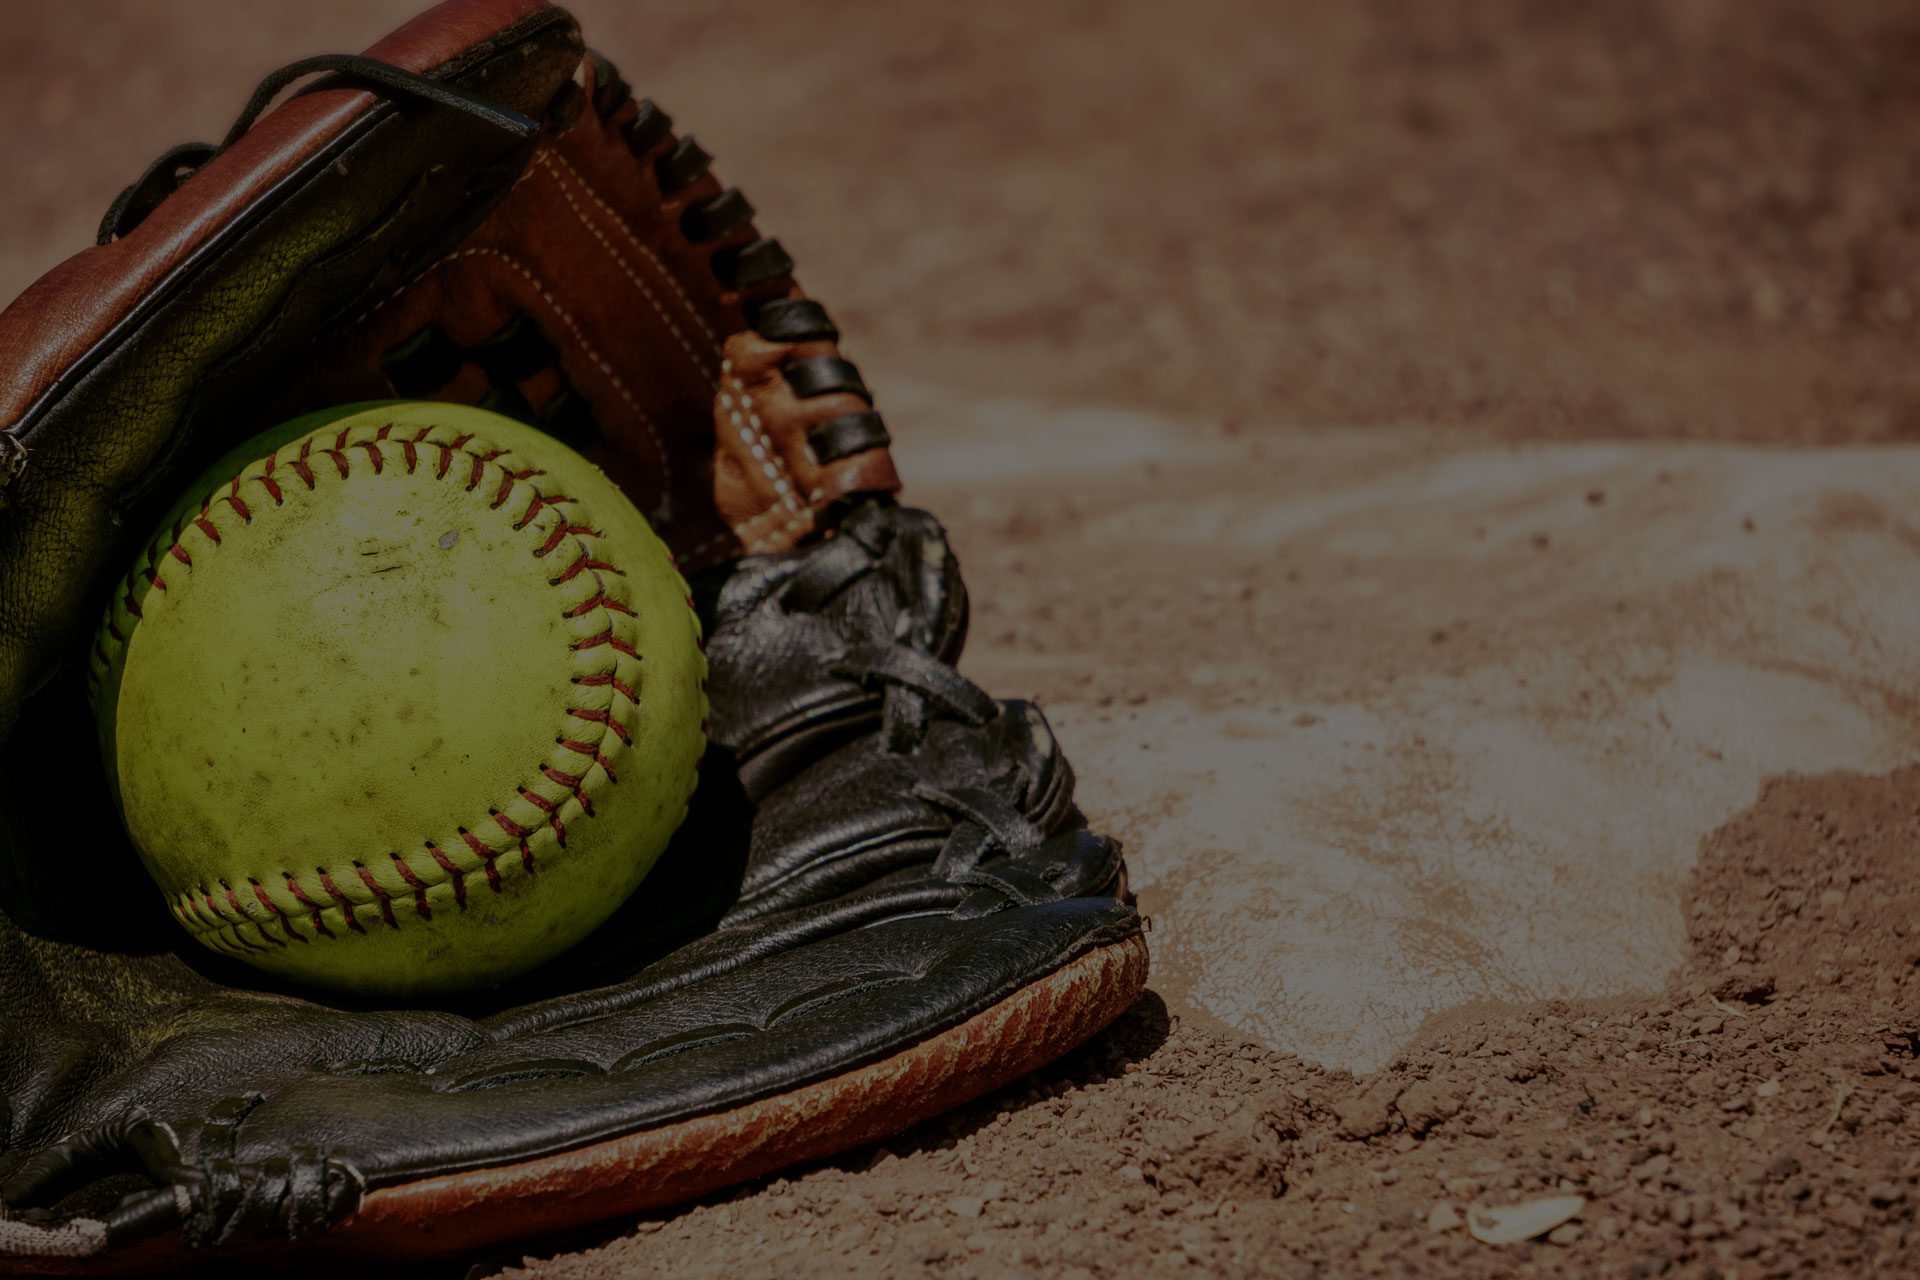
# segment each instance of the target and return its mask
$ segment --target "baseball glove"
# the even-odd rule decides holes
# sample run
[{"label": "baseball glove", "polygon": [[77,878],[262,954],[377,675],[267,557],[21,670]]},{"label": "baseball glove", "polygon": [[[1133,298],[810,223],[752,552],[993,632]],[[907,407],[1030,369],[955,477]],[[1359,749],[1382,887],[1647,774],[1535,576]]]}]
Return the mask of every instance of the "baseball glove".
[{"label": "baseball glove", "polygon": [[[207,1255],[284,1261],[441,1256],[658,1206],[887,1136],[1027,1072],[1083,1041],[1135,999],[1147,958],[1115,842],[1087,831],[1072,802],[1072,774],[1037,708],[991,698],[954,670],[968,622],[965,586],[937,521],[896,504],[887,433],[824,308],[800,294],[782,246],[756,232],[747,199],[712,176],[707,154],[582,44],[572,17],[537,0],[452,0],[358,56],[297,62],[264,83],[223,143],[168,151],[108,211],[97,246],[53,269],[0,317],[0,725],[6,731],[0,876],[0,1272],[147,1272]],[[315,998],[190,945],[160,907],[107,801],[79,682],[91,628],[157,513],[208,460],[264,427],[318,407],[397,396],[480,403],[572,442],[622,484],[680,557],[708,628],[713,742],[689,818],[641,893],[576,949],[506,988],[426,1009]],[[254,920],[244,887],[208,910]],[[269,112],[280,91],[314,73],[323,76]]]}]

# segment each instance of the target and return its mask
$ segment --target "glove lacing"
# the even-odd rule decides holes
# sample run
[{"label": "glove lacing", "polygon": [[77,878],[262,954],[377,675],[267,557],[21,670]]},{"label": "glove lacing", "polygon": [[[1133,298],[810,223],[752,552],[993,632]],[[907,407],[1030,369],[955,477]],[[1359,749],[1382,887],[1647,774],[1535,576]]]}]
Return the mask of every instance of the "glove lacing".
[{"label": "glove lacing", "polygon": [[[27,1218],[0,1218],[0,1242],[8,1251],[37,1256],[87,1256],[120,1248],[178,1227],[188,1246],[216,1246],[263,1237],[297,1239],[317,1233],[357,1209],[365,1186],[357,1171],[313,1148],[299,1147],[255,1165],[242,1165],[235,1155],[240,1124],[264,1099],[257,1093],[225,1100],[208,1115],[201,1131],[199,1160],[190,1166],[182,1160],[174,1132],[139,1108],[42,1150],[13,1174],[0,1192],[6,1205],[30,1210]],[[123,1197],[111,1212],[99,1219],[80,1218],[42,1226],[33,1217],[74,1189],[114,1173],[142,1173],[158,1186]]]},{"label": "glove lacing", "polygon": [[[779,591],[779,604],[790,612],[820,612],[845,591],[871,575],[882,575],[903,607],[895,619],[891,639],[857,638],[827,664],[828,673],[882,693],[881,742],[889,755],[909,755],[920,747],[935,716],[945,716],[979,730],[1003,713],[1002,705],[951,666],[952,652],[943,652],[933,616],[913,604],[942,598],[945,558],[916,557],[917,574],[902,573],[888,563],[889,525],[850,520],[835,537],[817,548]],[[1058,881],[1070,870],[1066,859],[1037,861],[1048,835],[1007,797],[1027,795],[1031,782],[1026,769],[1016,763],[985,787],[940,788],[917,782],[911,792],[917,798],[951,815],[956,822],[928,872],[931,877],[978,889],[955,909],[962,919],[1010,906],[1031,906],[1065,897]],[[946,640],[945,650],[957,649],[956,636]]]},{"label": "glove lacing", "polygon": [[[936,651],[935,620],[910,607],[898,613],[890,640],[858,639],[828,665],[829,673],[881,691],[883,743],[889,754],[909,754],[924,740],[935,707],[974,727],[984,726],[1000,714],[1000,704],[950,665],[953,654]],[[888,526],[849,521],[838,535],[826,542],[780,590],[780,605],[791,612],[818,612],[858,581],[884,570]],[[942,564],[921,556],[915,581],[902,582],[891,573],[889,585],[910,603],[938,599],[944,590]]]}]

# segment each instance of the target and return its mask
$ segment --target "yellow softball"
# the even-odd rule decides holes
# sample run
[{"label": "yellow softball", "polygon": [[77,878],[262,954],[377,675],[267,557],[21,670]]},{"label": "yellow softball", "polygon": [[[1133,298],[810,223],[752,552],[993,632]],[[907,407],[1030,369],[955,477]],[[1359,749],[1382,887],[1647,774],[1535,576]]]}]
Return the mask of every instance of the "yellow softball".
[{"label": "yellow softball", "polygon": [[669,552],[628,499],[585,458],[532,428],[476,408],[406,402],[353,406],[299,419],[243,445],[201,476],[116,586],[90,659],[89,682],[104,760],[126,828],[174,917],[203,944],[285,978],[343,991],[408,998],[489,986],[551,959],[601,924],[640,884],[684,817],[705,743],[705,670],[697,621]]}]

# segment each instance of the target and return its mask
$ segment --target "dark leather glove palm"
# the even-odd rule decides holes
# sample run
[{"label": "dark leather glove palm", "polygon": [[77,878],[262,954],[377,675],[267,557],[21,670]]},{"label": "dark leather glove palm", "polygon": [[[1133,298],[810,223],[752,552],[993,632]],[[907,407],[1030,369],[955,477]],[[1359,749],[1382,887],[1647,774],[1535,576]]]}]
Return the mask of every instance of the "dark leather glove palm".
[{"label": "dark leather glove palm", "polygon": [[[82,1269],[141,1270],[183,1246],[302,1257],[439,1255],[663,1204],[890,1134],[1057,1057],[1123,1010],[1145,981],[1145,952],[1114,842],[1087,832],[1072,805],[1072,774],[1036,708],[992,699],[955,671],[968,612],[959,572],[936,521],[893,504],[885,435],[822,310],[793,287],[789,264],[652,103],[636,103],[604,60],[582,56],[571,18],[530,0],[460,0],[420,19],[361,59],[326,60],[338,77],[215,147],[172,153],[115,206],[98,248],[58,269],[0,318],[0,352],[19,373],[0,408],[0,715],[9,725],[0,867],[0,1272],[45,1270],[61,1255]],[[361,1007],[316,999],[201,953],[165,918],[111,814],[73,662],[134,531],[200,462],[272,417],[395,391],[485,402],[565,434],[624,482],[690,566],[709,632],[713,741],[691,816],[643,890],[586,943],[512,986],[439,1008]]]}]

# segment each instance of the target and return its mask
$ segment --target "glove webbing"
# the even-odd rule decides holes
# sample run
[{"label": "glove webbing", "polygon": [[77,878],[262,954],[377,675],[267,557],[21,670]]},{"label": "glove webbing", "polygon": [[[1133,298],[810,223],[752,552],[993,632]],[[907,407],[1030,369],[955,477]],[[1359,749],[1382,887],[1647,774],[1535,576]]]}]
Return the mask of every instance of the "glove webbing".
[{"label": "glove webbing", "polygon": [[106,1252],[109,1246],[108,1230],[104,1223],[90,1219],[74,1219],[55,1226],[42,1226],[10,1217],[0,1208],[0,1256],[13,1255],[36,1257],[88,1257]]}]

